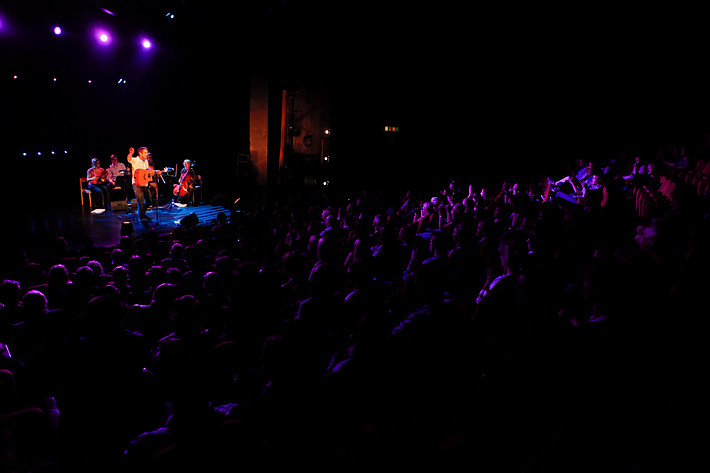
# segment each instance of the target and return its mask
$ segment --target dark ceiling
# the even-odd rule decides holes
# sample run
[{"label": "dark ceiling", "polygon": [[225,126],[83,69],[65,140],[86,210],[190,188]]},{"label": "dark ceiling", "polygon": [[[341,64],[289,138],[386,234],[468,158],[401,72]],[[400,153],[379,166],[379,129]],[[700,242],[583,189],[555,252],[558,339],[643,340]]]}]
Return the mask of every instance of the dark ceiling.
[{"label": "dark ceiling", "polygon": [[[465,161],[474,155],[506,157],[507,162],[523,163],[555,156],[563,160],[588,148],[591,153],[625,147],[633,150],[670,141],[700,141],[707,123],[702,29],[695,25],[698,14],[692,11],[636,10],[578,5],[573,9],[556,7],[467,6],[460,2],[331,2],[307,0],[212,2],[196,1],[93,1],[9,0],[0,5],[0,15],[5,18],[0,35],[4,96],[8,98],[4,126],[22,147],[33,141],[60,140],[65,136],[110,147],[128,141],[151,140],[189,148],[208,141],[236,149],[244,146],[244,122],[248,109],[248,85],[254,71],[265,71],[285,86],[306,82],[317,83],[332,90],[334,115],[351,134],[348,144],[357,151],[364,130],[377,128],[384,118],[397,120],[402,127],[403,152],[453,156]],[[110,24],[124,41],[111,55],[101,54],[87,40],[87,24]],[[141,57],[127,41],[143,31],[157,38],[153,58]],[[59,20],[67,33],[59,39],[46,32]],[[19,70],[26,82],[21,87],[6,78]],[[59,88],[48,80],[53,74],[65,78]],[[129,87],[115,87],[119,77],[127,78]],[[93,90],[87,90],[86,78],[93,79]]]}]

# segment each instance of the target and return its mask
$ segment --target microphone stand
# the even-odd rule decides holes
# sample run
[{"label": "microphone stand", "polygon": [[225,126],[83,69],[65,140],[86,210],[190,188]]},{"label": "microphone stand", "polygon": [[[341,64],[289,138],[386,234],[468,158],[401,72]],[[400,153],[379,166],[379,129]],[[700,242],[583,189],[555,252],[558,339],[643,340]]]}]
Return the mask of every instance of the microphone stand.
[{"label": "microphone stand", "polygon": [[[155,208],[156,218],[156,226],[160,226],[159,218],[160,204],[159,191],[159,187],[156,181],[156,204]],[[164,185],[166,184],[165,180],[162,175],[163,174],[157,175]]]},{"label": "microphone stand", "polygon": [[159,208],[160,204],[159,197],[159,187],[156,181],[156,203],[155,208],[156,222],[156,226],[160,226],[159,217]]},{"label": "microphone stand", "polygon": [[[195,162],[192,162],[191,168],[193,175],[193,183],[192,181],[193,188],[190,192],[193,194],[190,196],[193,203],[193,207],[195,206],[194,201],[195,197],[194,194],[195,190],[195,186],[197,183],[197,178],[198,174],[199,166],[197,161],[193,161]],[[197,169],[196,171],[196,167],[197,165]]]},{"label": "microphone stand", "polygon": [[[175,202],[174,191],[170,191],[170,189],[168,189],[170,192],[170,202],[167,208],[170,209],[172,209]],[[179,183],[176,185],[180,186],[181,182],[177,182]],[[175,172],[177,172],[176,170]]]}]

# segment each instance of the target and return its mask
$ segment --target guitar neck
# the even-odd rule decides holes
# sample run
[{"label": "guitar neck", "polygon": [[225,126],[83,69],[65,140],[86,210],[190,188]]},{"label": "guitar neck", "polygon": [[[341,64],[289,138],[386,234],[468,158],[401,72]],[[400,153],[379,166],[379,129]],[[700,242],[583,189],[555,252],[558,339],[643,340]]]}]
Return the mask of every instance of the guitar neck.
[{"label": "guitar neck", "polygon": [[136,169],[134,173],[135,179],[137,184],[142,185],[146,185],[151,182],[153,182],[156,175],[159,176],[165,171],[156,170],[152,169]]}]

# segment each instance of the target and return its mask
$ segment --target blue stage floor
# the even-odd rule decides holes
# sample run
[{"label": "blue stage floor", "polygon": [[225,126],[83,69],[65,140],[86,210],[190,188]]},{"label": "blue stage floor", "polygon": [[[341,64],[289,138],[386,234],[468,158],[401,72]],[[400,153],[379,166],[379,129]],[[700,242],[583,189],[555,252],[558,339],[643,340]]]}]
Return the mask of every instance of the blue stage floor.
[{"label": "blue stage floor", "polygon": [[83,238],[87,235],[91,237],[96,245],[105,246],[116,244],[119,240],[123,222],[133,222],[134,236],[138,236],[152,229],[156,229],[161,234],[170,233],[181,224],[182,219],[194,213],[197,218],[196,225],[208,225],[216,222],[220,213],[224,213],[228,218],[231,211],[224,207],[204,203],[194,206],[182,207],[163,205],[155,209],[148,210],[147,214],[152,220],[146,224],[141,223],[135,210],[125,210],[99,213],[93,212],[88,208],[73,204],[60,204],[51,209],[34,208],[24,209],[22,217],[23,223],[16,236],[19,244],[29,259],[45,256],[58,236],[64,237],[71,247],[81,247]]}]

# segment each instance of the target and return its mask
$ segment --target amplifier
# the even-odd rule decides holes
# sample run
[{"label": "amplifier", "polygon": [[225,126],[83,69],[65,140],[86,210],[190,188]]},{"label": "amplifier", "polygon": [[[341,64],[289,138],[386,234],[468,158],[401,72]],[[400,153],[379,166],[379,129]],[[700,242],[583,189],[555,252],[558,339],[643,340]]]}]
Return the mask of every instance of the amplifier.
[{"label": "amplifier", "polygon": [[111,204],[111,210],[114,211],[126,210],[128,206],[127,201],[125,200],[120,200],[118,201],[112,201]]}]

